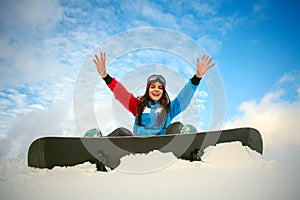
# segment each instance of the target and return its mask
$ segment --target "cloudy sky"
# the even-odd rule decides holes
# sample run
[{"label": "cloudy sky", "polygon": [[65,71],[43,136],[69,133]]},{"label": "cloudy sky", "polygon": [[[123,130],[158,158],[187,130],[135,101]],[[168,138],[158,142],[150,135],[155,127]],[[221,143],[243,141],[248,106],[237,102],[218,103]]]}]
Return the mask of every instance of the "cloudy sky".
[{"label": "cloudy sky", "polygon": [[179,118],[185,122],[190,122],[196,125],[200,131],[212,129],[214,121],[224,128],[247,126],[255,127],[263,134],[265,145],[271,147],[275,146],[300,145],[299,131],[300,103],[300,28],[298,24],[300,4],[297,0],[280,1],[260,0],[240,1],[236,0],[160,1],[112,1],[100,0],[88,1],[66,0],[22,0],[6,1],[0,0],[0,158],[15,156],[26,152],[29,144],[36,138],[49,135],[74,136],[82,135],[84,131],[97,126],[104,132],[108,132],[119,126],[131,127],[133,118],[115,102],[103,81],[99,79],[91,59],[93,54],[102,50],[108,53],[108,72],[120,80],[136,95],[142,95],[146,77],[156,71],[166,76],[170,97],[175,97],[178,91],[193,74],[196,57],[206,52],[213,57],[218,66],[203,80],[189,110]]}]

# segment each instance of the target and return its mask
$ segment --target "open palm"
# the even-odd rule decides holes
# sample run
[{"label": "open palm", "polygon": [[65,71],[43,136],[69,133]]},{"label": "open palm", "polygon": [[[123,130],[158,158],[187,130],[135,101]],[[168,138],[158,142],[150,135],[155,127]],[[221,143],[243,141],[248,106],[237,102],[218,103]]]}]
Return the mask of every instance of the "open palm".
[{"label": "open palm", "polygon": [[107,75],[106,70],[106,64],[105,66],[106,58],[106,53],[100,52],[99,58],[96,54],[95,57],[93,60],[96,65],[97,69],[98,72],[101,77],[103,78]]},{"label": "open palm", "polygon": [[213,58],[208,56],[208,55],[205,54],[203,55],[201,61],[198,57],[197,60],[196,65],[197,71],[196,76],[200,78],[204,76],[209,69],[215,66],[215,63],[211,64],[211,63],[213,59]]}]

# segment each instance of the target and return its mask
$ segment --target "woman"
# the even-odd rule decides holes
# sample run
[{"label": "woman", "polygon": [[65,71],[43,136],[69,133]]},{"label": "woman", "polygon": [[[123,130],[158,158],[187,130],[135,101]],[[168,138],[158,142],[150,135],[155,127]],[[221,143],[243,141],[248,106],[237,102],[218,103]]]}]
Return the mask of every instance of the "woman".
[{"label": "woman", "polygon": [[[212,58],[204,54],[201,60],[197,57],[196,64],[196,73],[188,82],[173,101],[170,101],[166,88],[166,81],[164,77],[160,75],[151,75],[147,80],[146,92],[142,97],[138,98],[134,97],[123,85],[114,78],[111,77],[106,71],[106,52],[100,52],[99,58],[96,54],[93,60],[96,65],[98,73],[104,80],[110,89],[114,94],[116,99],[129,111],[135,116],[135,121],[133,131],[135,136],[162,135],[180,133],[180,129],[184,126],[179,122],[171,123],[172,119],[188,107],[200,81],[207,71],[216,64],[211,64]],[[107,136],[128,136],[133,134],[130,131],[124,128],[118,128]]]}]

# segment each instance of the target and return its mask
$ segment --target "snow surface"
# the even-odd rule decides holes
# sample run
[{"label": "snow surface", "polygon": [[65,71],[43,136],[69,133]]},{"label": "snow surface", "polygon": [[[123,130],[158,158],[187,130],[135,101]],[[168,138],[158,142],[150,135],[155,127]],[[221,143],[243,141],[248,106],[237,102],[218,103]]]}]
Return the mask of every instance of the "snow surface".
[{"label": "snow surface", "polygon": [[150,199],[207,199],[273,199],[299,199],[300,195],[299,185],[300,177],[298,170],[300,166],[299,148],[287,148],[265,149],[264,157],[237,142],[232,143],[220,144],[215,147],[207,147],[202,162],[192,162],[176,159],[172,153],[163,153],[156,151],[145,154],[130,155],[123,157],[117,169],[109,172],[97,172],[94,164],[86,163],[71,167],[56,167],[52,170],[44,169],[38,169],[27,167],[27,161],[24,155],[17,159],[4,161],[0,165],[0,200],[23,199],[58,199],[141,199],[145,200]]}]

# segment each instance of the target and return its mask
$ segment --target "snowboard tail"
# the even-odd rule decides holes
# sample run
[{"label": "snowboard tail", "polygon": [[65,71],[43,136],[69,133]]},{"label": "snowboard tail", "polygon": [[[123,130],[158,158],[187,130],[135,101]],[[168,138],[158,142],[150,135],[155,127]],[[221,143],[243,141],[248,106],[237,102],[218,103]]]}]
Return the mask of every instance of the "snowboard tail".
[{"label": "snowboard tail", "polygon": [[50,169],[56,166],[72,166],[86,162],[96,163],[99,170],[104,170],[103,165],[107,166],[113,169],[119,165],[121,157],[131,154],[140,153],[147,153],[154,150],[158,150],[162,152],[171,152],[178,158],[193,161],[200,160],[205,148],[212,145],[229,142],[240,141],[243,146],[247,146],[261,154],[263,153],[263,144],[261,135],[256,129],[250,128],[236,128],[238,129],[233,129],[218,131],[204,132],[188,134],[179,134],[159,136],[138,137],[136,136],[112,137],[89,138],[77,137],[45,137],[35,140],[30,146],[28,152],[28,167],[48,168]]}]

